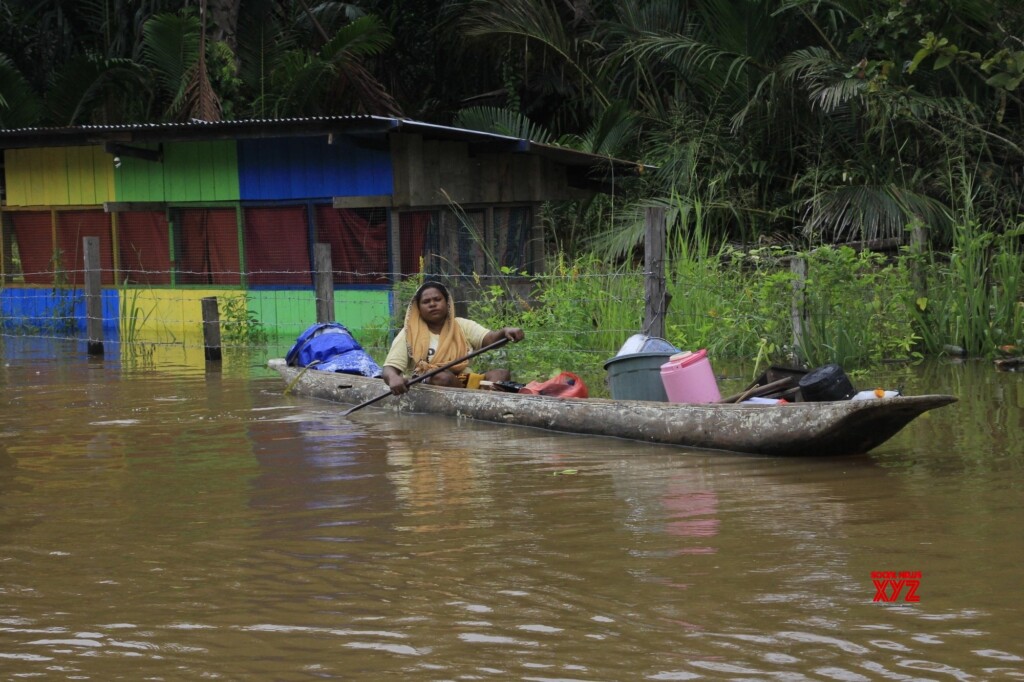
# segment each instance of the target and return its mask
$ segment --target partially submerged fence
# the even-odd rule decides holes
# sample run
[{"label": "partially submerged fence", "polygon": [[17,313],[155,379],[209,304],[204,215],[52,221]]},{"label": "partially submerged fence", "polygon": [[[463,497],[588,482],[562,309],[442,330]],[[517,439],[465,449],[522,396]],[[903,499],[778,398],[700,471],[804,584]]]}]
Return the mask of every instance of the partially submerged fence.
[{"label": "partially submerged fence", "polygon": [[[596,261],[554,262],[546,273],[527,276],[514,272],[497,275],[442,274],[456,293],[457,311],[489,326],[516,325],[528,330],[530,342],[508,350],[526,364],[548,367],[600,366],[633,334],[640,333],[661,337],[683,349],[707,348],[714,357],[799,361],[810,351],[816,360],[840,347],[864,348],[864,337],[892,336],[902,343],[911,332],[892,329],[892,319],[909,321],[905,311],[884,309],[912,301],[914,290],[880,292],[877,281],[857,282],[861,275],[821,268],[795,257],[736,260],[742,254],[712,254],[683,260],[664,251],[664,213],[652,210],[647,217],[648,240],[644,266],[611,266]],[[82,270],[72,277],[86,286],[36,287],[19,295],[37,295],[39,312],[27,315],[5,305],[3,315],[4,334],[87,340],[93,352],[97,343],[146,344],[202,348],[208,360],[212,347],[260,347],[268,343],[287,344],[313,321],[337,320],[349,327],[372,353],[382,356],[421,274],[403,281],[403,274],[356,269],[353,276],[400,282],[395,285],[337,286],[339,272],[324,244],[315,245],[315,267],[301,276],[313,285],[271,289],[175,288],[157,286],[105,287],[98,292],[95,283],[109,277],[86,240]],[[221,342],[210,340],[214,312]],[[224,273],[245,278],[255,273]],[[874,317],[891,326],[878,327]]]}]

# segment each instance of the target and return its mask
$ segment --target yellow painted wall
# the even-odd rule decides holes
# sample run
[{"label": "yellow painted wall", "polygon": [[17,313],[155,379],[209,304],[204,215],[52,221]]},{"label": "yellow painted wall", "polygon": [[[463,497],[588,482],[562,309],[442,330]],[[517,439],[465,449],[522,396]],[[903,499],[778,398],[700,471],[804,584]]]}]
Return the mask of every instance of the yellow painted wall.
[{"label": "yellow painted wall", "polygon": [[168,343],[188,341],[202,345],[202,320],[201,299],[213,296],[217,297],[222,319],[225,298],[234,298],[245,294],[237,289],[194,289],[182,290],[166,288],[140,288],[136,289],[125,289],[121,291],[120,337],[122,342],[141,341]]},{"label": "yellow painted wall", "polygon": [[[200,343],[163,343],[148,339],[137,339],[135,344],[120,344],[120,359],[122,372],[129,373],[136,372],[150,374],[154,371],[168,372],[178,376],[198,376],[207,374],[207,365],[204,349]],[[231,374],[242,377],[252,376],[253,356],[224,349],[219,370],[226,375]],[[276,358],[284,355],[284,351],[275,353]]]},{"label": "yellow painted wall", "polygon": [[114,179],[112,157],[99,146],[34,149],[17,149],[5,150],[5,168],[8,206],[79,206],[98,205],[114,200]]}]

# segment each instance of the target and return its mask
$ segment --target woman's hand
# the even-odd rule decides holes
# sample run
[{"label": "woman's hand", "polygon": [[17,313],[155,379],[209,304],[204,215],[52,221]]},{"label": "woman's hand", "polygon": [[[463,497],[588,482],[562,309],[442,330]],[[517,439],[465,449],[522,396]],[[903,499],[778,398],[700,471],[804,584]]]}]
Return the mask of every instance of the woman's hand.
[{"label": "woman's hand", "polygon": [[490,345],[504,338],[506,338],[513,342],[517,342],[522,341],[525,337],[524,331],[520,328],[504,327],[496,330],[493,330],[486,335],[482,342],[481,347]]},{"label": "woman's hand", "polygon": [[403,375],[391,366],[384,366],[382,374],[382,379],[389,387],[393,395],[400,395],[408,392],[408,386]]}]

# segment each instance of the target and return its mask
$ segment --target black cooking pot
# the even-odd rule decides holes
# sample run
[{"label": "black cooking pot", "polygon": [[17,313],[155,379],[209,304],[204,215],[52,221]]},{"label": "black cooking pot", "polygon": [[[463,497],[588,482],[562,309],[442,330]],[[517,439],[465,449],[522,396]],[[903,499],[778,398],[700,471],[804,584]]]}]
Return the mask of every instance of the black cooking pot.
[{"label": "black cooking pot", "polygon": [[852,398],[856,392],[845,372],[839,364],[830,364],[814,369],[799,379],[798,383],[803,400],[810,402],[844,400]]}]

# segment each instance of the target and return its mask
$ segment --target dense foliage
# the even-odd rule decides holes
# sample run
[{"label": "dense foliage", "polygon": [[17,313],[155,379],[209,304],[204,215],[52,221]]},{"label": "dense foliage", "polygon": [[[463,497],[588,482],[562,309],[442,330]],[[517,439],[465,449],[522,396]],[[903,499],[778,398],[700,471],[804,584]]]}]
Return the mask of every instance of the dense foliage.
[{"label": "dense foliage", "polygon": [[[0,121],[3,127],[359,113],[398,113],[429,121],[524,131],[536,137],[659,166],[627,198],[681,197],[691,206],[701,203],[705,223],[723,236],[751,241],[773,234],[827,241],[901,236],[908,222],[922,221],[947,243],[963,206],[964,175],[971,186],[975,217],[988,227],[1017,222],[1024,143],[1020,86],[1024,76],[1024,8],[1007,0],[650,0],[634,2],[528,0],[364,1],[354,3],[264,0],[90,0],[81,2],[8,0],[0,10]],[[576,234],[613,253],[627,253],[638,241],[636,213],[593,205],[585,230]],[[682,212],[673,228],[686,229],[693,218]]]},{"label": "dense foliage", "polygon": [[907,313],[932,320],[963,306],[961,326],[944,332],[977,350],[991,343],[992,305],[1013,308],[1020,298],[1020,282],[998,273],[1019,274],[1024,133],[1021,83],[1024,79],[1024,5],[1010,0],[480,0],[319,2],[312,0],[8,0],[0,6],[0,127],[208,119],[232,119],[360,113],[389,114],[510,133],[651,164],[639,181],[617,183],[616,196],[573,207],[548,208],[554,250],[574,259],[593,252],[604,262],[628,264],[643,236],[642,210],[653,204],[669,208],[670,244],[683,245],[697,231],[716,244],[786,244],[802,250],[826,243],[887,239],[906,245],[910,229],[923,229],[930,243],[954,255],[931,264],[958,275],[971,296],[947,296],[941,311],[923,295]]}]

